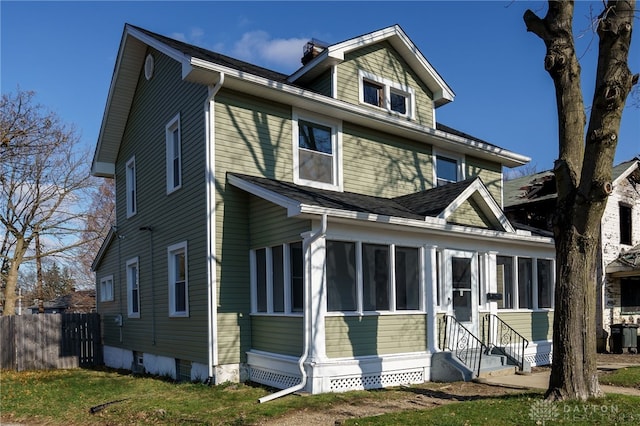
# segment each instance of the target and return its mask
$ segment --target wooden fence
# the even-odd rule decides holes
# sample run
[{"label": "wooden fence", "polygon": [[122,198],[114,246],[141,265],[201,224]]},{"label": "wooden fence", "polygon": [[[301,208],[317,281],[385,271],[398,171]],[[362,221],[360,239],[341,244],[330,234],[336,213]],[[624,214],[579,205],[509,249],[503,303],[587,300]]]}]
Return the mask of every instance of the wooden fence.
[{"label": "wooden fence", "polygon": [[96,313],[89,314],[40,314],[0,317],[0,368],[20,371],[28,370],[87,367],[103,364],[100,330],[100,316]]}]

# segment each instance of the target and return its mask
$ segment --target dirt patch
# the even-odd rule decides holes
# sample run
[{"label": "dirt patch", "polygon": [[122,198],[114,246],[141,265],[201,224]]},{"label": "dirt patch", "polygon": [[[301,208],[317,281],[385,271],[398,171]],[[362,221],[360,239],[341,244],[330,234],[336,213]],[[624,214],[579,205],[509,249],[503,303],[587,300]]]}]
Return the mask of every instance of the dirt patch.
[{"label": "dirt patch", "polygon": [[386,391],[384,400],[373,398],[360,398],[357,403],[349,403],[327,406],[322,412],[306,410],[287,413],[287,415],[267,422],[259,423],[264,426],[298,426],[302,425],[309,426],[340,425],[344,420],[356,418],[369,417],[392,412],[433,408],[446,404],[477,399],[484,399],[494,396],[501,396],[513,393],[523,392],[524,390],[492,385],[470,382],[456,382],[452,383],[428,383]]}]

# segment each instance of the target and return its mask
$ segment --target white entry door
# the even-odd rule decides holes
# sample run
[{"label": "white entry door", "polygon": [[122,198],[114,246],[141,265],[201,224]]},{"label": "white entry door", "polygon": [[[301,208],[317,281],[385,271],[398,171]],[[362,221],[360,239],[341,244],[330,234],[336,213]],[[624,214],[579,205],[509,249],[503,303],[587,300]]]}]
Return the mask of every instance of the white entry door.
[{"label": "white entry door", "polygon": [[477,337],[479,329],[478,322],[478,310],[479,306],[478,291],[478,258],[477,253],[464,251],[450,250],[445,250],[444,274],[445,290],[445,294],[447,298],[449,314],[454,316],[459,322]]}]

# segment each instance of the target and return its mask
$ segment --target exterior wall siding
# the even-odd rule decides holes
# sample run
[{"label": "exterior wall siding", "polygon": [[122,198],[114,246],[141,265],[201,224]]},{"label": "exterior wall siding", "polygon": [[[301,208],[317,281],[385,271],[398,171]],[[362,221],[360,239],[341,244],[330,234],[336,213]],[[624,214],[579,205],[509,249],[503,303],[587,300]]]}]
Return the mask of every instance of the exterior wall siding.
[{"label": "exterior wall siding", "polygon": [[[329,317],[325,318],[327,357],[332,358],[353,357],[427,351],[427,344],[426,317],[422,315],[390,315],[388,316],[351,316]],[[407,339],[407,330],[411,330],[411,338]]]},{"label": "exterior wall siding", "polygon": [[538,341],[551,341],[553,333],[553,321],[554,311],[534,311],[512,312],[499,312],[497,316],[531,342]]},{"label": "exterior wall siding", "polygon": [[[117,222],[119,235],[125,238],[113,241],[108,258],[98,270],[98,277],[112,273],[114,277],[114,292],[118,298],[121,290],[124,300],[98,306],[109,313],[105,318],[106,341],[115,346],[198,362],[207,362],[207,286],[206,265],[198,260],[206,256],[206,234],[200,230],[206,229],[206,215],[203,179],[204,173],[204,128],[202,106],[207,93],[203,86],[182,82],[180,66],[159,52],[151,51],[155,59],[154,77],[148,82],[141,73],[116,165]],[[183,241],[188,243],[189,318],[169,318],[167,246]],[[182,188],[168,195],[166,189],[165,127],[180,112],[182,151]],[[128,318],[126,298],[126,262],[135,257],[139,257],[140,318]],[[136,175],[137,213],[130,218],[126,217],[126,194],[125,164],[135,155]],[[123,316],[122,339],[113,337],[120,335],[108,317],[122,311]],[[153,232],[139,230],[147,226],[153,227]],[[113,261],[114,251],[119,254],[119,260]]]},{"label": "exterior wall siding", "polygon": [[257,315],[251,317],[252,343],[252,349],[292,356],[301,356],[303,351],[303,319],[301,316],[297,317],[273,316],[261,316]]},{"label": "exterior wall siding", "polygon": [[457,224],[487,229],[492,228],[492,224],[486,215],[481,210],[475,201],[471,199],[469,199],[458,207],[455,212],[451,214],[447,220],[447,222]]},{"label": "exterior wall siding", "polygon": [[215,105],[216,240],[219,364],[232,364],[246,361],[246,352],[251,348],[250,299],[250,275],[249,254],[251,237],[250,228],[250,195],[226,183],[226,172],[233,172],[290,181],[292,180],[292,170],[291,107],[227,90],[223,88],[216,97]]},{"label": "exterior wall siding", "polygon": [[316,92],[330,97],[332,92],[332,84],[331,71],[325,71],[319,76],[314,79],[308,86],[312,90]]},{"label": "exterior wall siding", "polygon": [[250,224],[251,248],[259,248],[272,246],[282,244],[286,242],[301,241],[301,233],[311,230],[311,220],[305,220],[287,218],[286,209],[278,206],[254,196],[250,196]]},{"label": "exterior wall siding", "polygon": [[496,163],[470,156],[466,156],[465,161],[466,168],[465,173],[466,177],[472,177],[476,176],[480,177],[483,183],[497,202],[499,206],[502,206],[503,189],[502,172],[502,166],[498,163]]},{"label": "exterior wall siding", "polygon": [[393,197],[425,190],[433,187],[433,169],[431,153],[431,146],[375,131],[348,123],[343,123],[343,163],[344,187],[345,191],[354,192],[383,197]]},{"label": "exterior wall siding", "polygon": [[420,81],[410,67],[391,46],[388,42],[383,42],[368,46],[345,55],[345,61],[338,65],[338,77],[337,98],[350,103],[359,104],[359,80],[358,71],[362,70],[414,89],[415,93],[415,121],[420,124],[431,127],[435,127],[433,120],[433,96],[426,86]]}]

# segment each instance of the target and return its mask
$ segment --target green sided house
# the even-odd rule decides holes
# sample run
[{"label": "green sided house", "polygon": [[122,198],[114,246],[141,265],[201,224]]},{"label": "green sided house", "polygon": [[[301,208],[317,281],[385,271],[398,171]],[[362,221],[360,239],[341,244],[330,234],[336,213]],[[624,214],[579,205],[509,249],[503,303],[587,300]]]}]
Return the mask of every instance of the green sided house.
[{"label": "green sided house", "polygon": [[455,99],[452,90],[398,25],[330,45],[310,41],[305,48],[301,68],[291,75],[281,74],[129,25],[125,25],[92,166],[93,175],[115,178],[117,218],[94,263],[103,329],[105,363],[110,366],[215,383],[250,380],[283,389],[283,393],[301,390],[317,393],[477,376],[491,367],[489,361],[523,367],[550,362],[555,255],[551,238],[515,228],[502,213],[503,168],[524,165],[529,159],[438,123],[436,110]]}]

